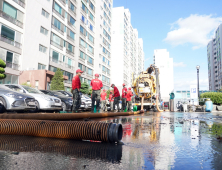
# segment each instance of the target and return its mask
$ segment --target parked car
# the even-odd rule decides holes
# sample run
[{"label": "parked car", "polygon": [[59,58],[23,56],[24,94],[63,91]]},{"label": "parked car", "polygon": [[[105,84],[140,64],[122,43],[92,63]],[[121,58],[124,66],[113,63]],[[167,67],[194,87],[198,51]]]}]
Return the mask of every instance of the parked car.
[{"label": "parked car", "polygon": [[27,94],[22,93],[13,91],[9,88],[3,85],[0,85],[0,102],[1,106],[0,109],[0,113],[2,113],[6,111],[17,111],[30,110],[34,110],[36,106],[35,103],[35,98]]},{"label": "parked car", "polygon": [[59,98],[47,95],[46,95],[37,89],[32,88],[27,86],[21,85],[7,84],[3,85],[13,90],[19,92],[17,91],[22,92],[31,96],[35,98],[36,107],[36,111],[41,110],[53,110],[51,111],[58,110],[62,110],[61,101]]},{"label": "parked car", "polygon": [[[80,109],[83,110],[91,110],[91,107],[92,103],[91,98],[90,98],[84,94],[80,93],[81,97],[81,102]],[[68,97],[73,97],[72,93],[70,92],[59,90],[57,92],[61,93],[67,96],[67,97],[70,96]]]},{"label": "parked car", "polygon": [[39,90],[45,94],[59,98],[62,102],[62,110],[64,111],[68,111],[72,110],[73,101],[71,97],[67,97],[67,96],[63,94],[58,91],[43,90]]}]

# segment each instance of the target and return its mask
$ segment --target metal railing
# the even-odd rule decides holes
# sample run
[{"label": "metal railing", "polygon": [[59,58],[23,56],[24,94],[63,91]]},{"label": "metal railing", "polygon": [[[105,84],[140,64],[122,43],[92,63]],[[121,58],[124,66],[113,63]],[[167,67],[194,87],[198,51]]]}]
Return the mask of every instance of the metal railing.
[{"label": "metal railing", "polygon": [[77,4],[76,0],[71,0],[71,2],[72,2],[76,4]]},{"label": "metal railing", "polygon": [[22,44],[19,43],[13,40],[12,40],[9,38],[3,35],[0,35],[0,41],[2,41],[16,47],[21,49],[22,48]]},{"label": "metal railing", "polygon": [[87,63],[92,66],[95,64],[89,62],[88,60]]},{"label": "metal railing", "polygon": [[11,68],[15,70],[19,70],[19,65],[14,63],[3,61],[6,63],[6,67],[7,67]]},{"label": "metal railing", "polygon": [[64,20],[64,16],[62,16],[59,12],[54,9],[53,8],[53,12],[55,12],[60,18]]},{"label": "metal railing", "polygon": [[0,17],[1,17],[16,25],[22,28],[23,28],[23,23],[12,17],[1,10],[0,11]]},{"label": "metal railing", "polygon": [[67,5],[66,4],[65,0],[59,0],[63,5]]},{"label": "metal railing", "polygon": [[67,38],[73,42],[75,42],[75,40],[71,37],[68,35],[67,34]]},{"label": "metal railing", "polygon": [[70,51],[71,50],[66,49],[66,53],[71,54],[69,55],[74,55],[74,52]]},{"label": "metal railing", "polygon": [[15,2],[24,8],[25,8],[25,2],[24,2],[20,0],[12,0]]},{"label": "metal railing", "polygon": [[50,61],[54,62],[55,63],[63,66],[65,64],[63,62],[53,58],[54,57],[50,57]]},{"label": "metal railing", "polygon": [[75,26],[71,23],[68,21],[68,25],[69,25],[73,28],[75,29]]},{"label": "metal railing", "polygon": [[64,35],[64,32],[58,28],[53,24],[52,25],[53,30],[54,29],[63,35]]},{"label": "metal railing", "polygon": [[70,69],[74,69],[74,67],[66,63],[65,66],[65,67]]},{"label": "metal railing", "polygon": [[75,16],[76,16],[76,11],[73,11],[69,6],[68,10]]},{"label": "metal railing", "polygon": [[60,45],[56,43],[52,40],[51,39],[51,44],[60,49],[63,50],[63,46]]}]

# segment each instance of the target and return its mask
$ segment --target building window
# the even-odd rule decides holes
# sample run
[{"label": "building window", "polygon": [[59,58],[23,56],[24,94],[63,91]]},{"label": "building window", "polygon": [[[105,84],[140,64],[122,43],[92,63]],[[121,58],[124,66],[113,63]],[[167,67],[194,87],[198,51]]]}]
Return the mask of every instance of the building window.
[{"label": "building window", "polygon": [[55,18],[53,16],[54,22],[54,26],[60,30],[61,30],[61,22]]},{"label": "building window", "polygon": [[92,58],[88,56],[88,62],[93,65],[93,59]]},{"label": "building window", "polygon": [[46,69],[46,65],[45,65],[38,63],[38,70],[45,70]]},{"label": "building window", "polygon": [[58,53],[54,51],[52,53],[52,58],[53,62],[54,62],[58,63],[59,59],[59,53]]},{"label": "building window", "polygon": [[81,51],[80,52],[80,58],[85,59],[86,59],[87,55]]},{"label": "building window", "polygon": [[41,26],[40,31],[42,34],[47,35],[48,34],[48,30],[44,28]]},{"label": "building window", "polygon": [[89,27],[91,31],[93,31],[93,27],[90,23]]},{"label": "building window", "polygon": [[88,68],[87,71],[88,69],[87,74],[88,74],[92,76],[93,74],[92,69]]},{"label": "building window", "polygon": [[93,44],[94,42],[94,37],[92,35],[88,34],[88,38]]},{"label": "building window", "polygon": [[38,89],[39,83],[38,79],[36,82],[35,80],[35,88]]},{"label": "building window", "polygon": [[63,56],[63,62],[65,62],[66,56]]},{"label": "building window", "polygon": [[14,41],[15,33],[16,32],[8,28],[3,25],[2,24],[1,35],[3,37],[9,39],[9,40]]},{"label": "building window", "polygon": [[90,13],[90,18],[93,22],[94,20],[94,15],[93,17],[92,13]]},{"label": "building window", "polygon": [[73,33],[70,29],[70,36],[74,41],[75,37],[74,31]]},{"label": "building window", "polygon": [[[13,53],[7,51],[6,59],[6,63],[11,63],[13,62]],[[9,64],[9,65],[10,65],[11,64]]]},{"label": "building window", "polygon": [[17,18],[17,9],[12,6],[9,4],[5,2],[4,1],[3,8],[3,12],[4,12],[10,16],[15,19]]},{"label": "building window", "polygon": [[95,9],[94,5],[90,2],[90,4],[89,5],[92,10],[95,11]]},{"label": "building window", "polygon": [[55,1],[55,7],[54,7],[57,12],[61,15],[62,15],[62,9]]},{"label": "building window", "polygon": [[94,51],[94,50],[92,46],[88,45],[88,51],[92,53],[93,55]]},{"label": "building window", "polygon": [[18,76],[9,74],[6,74],[6,78],[1,80],[0,79],[0,84],[18,84]]},{"label": "building window", "polygon": [[41,45],[39,45],[39,51],[45,53],[46,53],[47,48],[45,46]]},{"label": "building window", "polygon": [[103,62],[106,62],[106,58],[104,56],[103,58]]},{"label": "building window", "polygon": [[75,21],[75,19],[70,16],[70,22],[74,27]]},{"label": "building window", "polygon": [[47,18],[49,17],[49,13],[47,12],[43,9],[42,10],[42,15]]},{"label": "building window", "polygon": [[83,3],[82,1],[82,10],[86,12],[87,13],[88,13],[88,9],[87,8]]}]

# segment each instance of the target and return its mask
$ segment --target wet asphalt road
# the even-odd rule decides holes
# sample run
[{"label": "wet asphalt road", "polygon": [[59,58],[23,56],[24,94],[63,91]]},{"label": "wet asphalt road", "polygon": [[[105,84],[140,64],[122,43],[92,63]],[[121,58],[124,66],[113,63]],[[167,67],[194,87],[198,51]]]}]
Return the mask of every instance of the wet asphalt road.
[{"label": "wet asphalt road", "polygon": [[124,145],[117,145],[105,143],[82,141],[29,137],[0,135],[0,169],[26,169],[51,170],[60,169],[64,170],[69,169],[154,169],[177,169],[181,170],[194,169],[222,169],[222,114],[214,113],[181,113],[177,112],[173,113],[166,112],[160,113],[153,113],[149,112],[142,115],[137,115],[133,116],[97,119],[93,120],[100,121],[120,123],[123,125],[123,139]]}]

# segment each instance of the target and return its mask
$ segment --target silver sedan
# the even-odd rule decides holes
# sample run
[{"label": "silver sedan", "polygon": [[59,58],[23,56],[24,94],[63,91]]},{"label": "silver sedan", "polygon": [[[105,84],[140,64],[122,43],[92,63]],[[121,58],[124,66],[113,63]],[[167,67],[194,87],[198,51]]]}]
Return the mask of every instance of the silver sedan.
[{"label": "silver sedan", "polygon": [[58,110],[62,110],[61,100],[59,98],[47,95],[46,95],[40,91],[36,89],[26,86],[22,85],[6,84],[4,85],[15,91],[19,91],[30,95],[34,97],[36,101],[36,111],[39,110],[53,110],[51,111]]},{"label": "silver sedan", "polygon": [[36,106],[35,105],[35,98],[32,97],[32,96],[18,92],[15,92],[8,88],[2,85],[0,85],[0,112],[2,113],[6,111],[12,111],[29,110],[34,110]]}]

